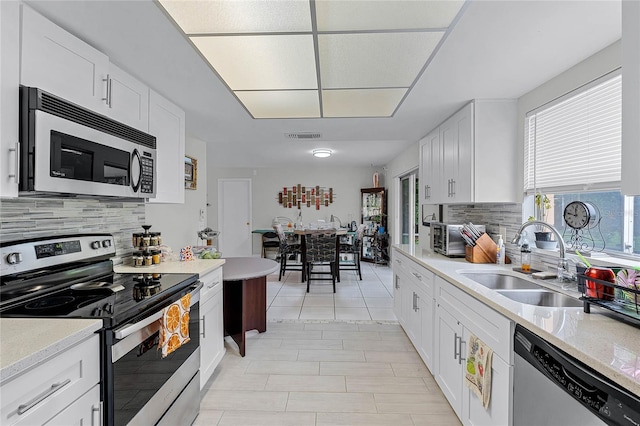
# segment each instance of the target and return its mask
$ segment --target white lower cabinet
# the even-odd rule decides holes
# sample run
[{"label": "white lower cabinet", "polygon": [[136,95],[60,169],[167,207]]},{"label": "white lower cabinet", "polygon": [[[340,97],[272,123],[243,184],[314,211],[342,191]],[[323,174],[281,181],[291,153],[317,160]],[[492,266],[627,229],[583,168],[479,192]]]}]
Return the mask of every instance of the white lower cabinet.
[{"label": "white lower cabinet", "polygon": [[405,332],[427,366],[431,371],[433,367],[433,327],[435,301],[433,297],[434,274],[405,257],[396,252],[394,267],[394,312]]},{"label": "white lower cabinet", "polygon": [[201,292],[200,318],[201,320],[201,336],[200,343],[201,347],[200,388],[202,390],[224,355],[225,351],[224,346],[223,315],[223,292],[222,269],[221,267],[200,277],[200,279],[203,283],[203,288]]},{"label": "white lower cabinet", "polygon": [[93,335],[82,342],[51,357],[25,372],[0,384],[0,413],[2,413],[1,425],[22,425],[49,424],[70,425],[74,424],[89,425],[100,425],[102,420],[100,393],[100,339],[98,335]]},{"label": "white lower cabinet", "polygon": [[[513,373],[511,336],[513,336],[513,323],[509,320],[441,278],[436,278],[437,293],[435,338],[436,342],[435,369],[434,376],[442,391],[464,425],[512,425],[512,383]],[[467,343],[473,333],[493,350],[491,393],[489,405],[486,411],[482,403],[464,383],[464,374],[466,367]]]},{"label": "white lower cabinet", "polygon": [[102,424],[102,405],[100,401],[100,385],[98,384],[85,394],[69,406],[63,410],[44,425],[48,426],[98,426]]}]

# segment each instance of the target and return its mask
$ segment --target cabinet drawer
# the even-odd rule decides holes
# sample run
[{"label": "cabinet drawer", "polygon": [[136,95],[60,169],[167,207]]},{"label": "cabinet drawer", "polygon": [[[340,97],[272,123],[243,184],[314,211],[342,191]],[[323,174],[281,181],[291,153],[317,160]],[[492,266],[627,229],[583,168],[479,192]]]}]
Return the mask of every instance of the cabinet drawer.
[{"label": "cabinet drawer", "polygon": [[102,423],[102,405],[100,399],[100,385],[98,384],[80,398],[67,407],[48,422],[44,426],[69,426],[73,425],[84,426],[100,426]]},{"label": "cabinet drawer", "polygon": [[200,281],[204,282],[203,283],[203,287],[200,294],[201,305],[208,300],[215,294],[222,290],[222,266],[220,268],[200,276]]},{"label": "cabinet drawer", "polygon": [[55,355],[26,372],[0,385],[0,404],[2,416],[0,423],[4,425],[22,425],[43,424],[55,416],[94,386],[100,382],[100,340],[98,335],[94,335],[81,343]]},{"label": "cabinet drawer", "polygon": [[512,348],[513,324],[510,320],[438,276],[436,289],[436,302],[454,315],[465,327],[493,349],[498,356],[512,364]]},{"label": "cabinet drawer", "polygon": [[394,257],[394,263],[393,265],[394,271],[400,270],[416,284],[418,290],[426,296],[433,298],[435,294],[434,291],[434,282],[435,274],[411,259],[407,256],[396,251]]}]

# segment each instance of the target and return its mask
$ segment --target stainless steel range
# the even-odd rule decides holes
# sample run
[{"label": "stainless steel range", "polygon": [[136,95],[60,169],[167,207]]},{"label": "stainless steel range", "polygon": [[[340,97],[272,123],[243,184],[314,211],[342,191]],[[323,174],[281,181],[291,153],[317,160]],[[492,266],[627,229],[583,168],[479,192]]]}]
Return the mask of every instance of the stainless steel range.
[{"label": "stainless steel range", "polygon": [[[200,363],[199,326],[199,293],[202,285],[194,274],[114,274],[111,258],[115,255],[114,238],[109,234],[87,234],[35,239],[1,243],[0,315],[4,317],[40,317],[93,318],[102,319],[104,326],[101,331],[102,351],[102,400],[104,407],[104,424],[108,426],[132,424],[191,424],[199,412],[199,367]],[[191,292],[189,335],[191,340],[163,359],[157,348],[163,309],[181,298]]]}]

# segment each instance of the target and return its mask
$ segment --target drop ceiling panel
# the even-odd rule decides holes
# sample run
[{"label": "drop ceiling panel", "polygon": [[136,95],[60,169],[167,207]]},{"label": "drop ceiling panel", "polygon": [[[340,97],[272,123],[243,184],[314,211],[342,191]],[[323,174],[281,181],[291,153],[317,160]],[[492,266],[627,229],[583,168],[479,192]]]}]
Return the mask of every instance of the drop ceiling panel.
[{"label": "drop ceiling panel", "polygon": [[405,93],[407,89],[353,89],[351,90],[323,90],[322,93],[324,117],[388,117],[392,114]]},{"label": "drop ceiling panel", "polygon": [[257,91],[235,92],[236,95],[255,118],[316,118],[320,116],[320,111],[318,94],[317,90],[310,90],[306,91]]},{"label": "drop ceiling panel", "polygon": [[410,32],[402,33],[319,34],[319,57],[323,88],[370,88],[393,87],[410,87],[420,71],[442,37],[444,32]]},{"label": "drop ceiling panel", "polygon": [[315,0],[318,31],[371,30],[419,29],[430,28],[438,28],[442,29],[448,27],[464,3],[464,1],[431,1],[399,0],[374,0],[356,1],[334,0]]},{"label": "drop ceiling panel", "polygon": [[191,37],[192,41],[232,90],[268,90],[291,89],[317,89],[317,82],[313,39],[311,35],[271,35],[267,36],[251,36],[231,37],[227,36],[211,37]]},{"label": "drop ceiling panel", "polygon": [[221,33],[283,32],[308,32],[312,30],[311,22],[310,5],[308,1],[290,0],[267,1],[241,0],[222,1],[218,0],[180,1],[160,0],[161,4],[173,18],[186,34]]}]

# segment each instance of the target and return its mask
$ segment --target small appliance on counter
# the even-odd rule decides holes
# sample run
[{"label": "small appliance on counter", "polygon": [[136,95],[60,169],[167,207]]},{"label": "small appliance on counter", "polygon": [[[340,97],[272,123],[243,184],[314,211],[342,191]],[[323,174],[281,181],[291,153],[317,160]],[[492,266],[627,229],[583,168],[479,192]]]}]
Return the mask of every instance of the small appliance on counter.
[{"label": "small appliance on counter", "polygon": [[[460,231],[464,225],[460,224],[450,224],[439,222],[431,222],[431,249],[437,253],[442,254],[448,257],[465,257],[465,251],[466,243]],[[478,232],[484,233],[486,229],[484,225],[474,225]]]}]

